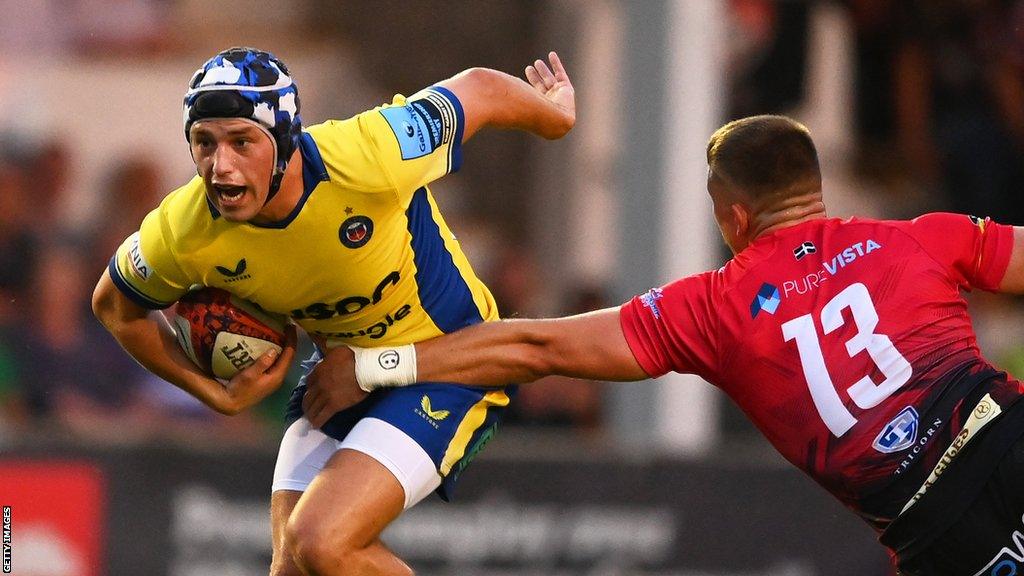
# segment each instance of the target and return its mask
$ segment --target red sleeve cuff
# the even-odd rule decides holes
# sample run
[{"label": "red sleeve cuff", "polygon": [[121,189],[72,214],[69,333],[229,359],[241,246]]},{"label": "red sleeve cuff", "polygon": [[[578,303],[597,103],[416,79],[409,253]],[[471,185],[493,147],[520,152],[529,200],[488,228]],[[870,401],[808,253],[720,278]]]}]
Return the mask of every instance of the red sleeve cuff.
[{"label": "red sleeve cuff", "polygon": [[984,290],[993,291],[998,289],[1007,271],[1014,244],[1014,226],[998,224],[987,220],[983,239],[983,243],[976,277],[977,287]]},{"label": "red sleeve cuff", "polygon": [[651,377],[659,377],[670,370],[661,367],[645,345],[650,343],[651,336],[638,315],[639,298],[635,298],[620,306],[620,323],[623,334],[634,357],[642,369]]}]

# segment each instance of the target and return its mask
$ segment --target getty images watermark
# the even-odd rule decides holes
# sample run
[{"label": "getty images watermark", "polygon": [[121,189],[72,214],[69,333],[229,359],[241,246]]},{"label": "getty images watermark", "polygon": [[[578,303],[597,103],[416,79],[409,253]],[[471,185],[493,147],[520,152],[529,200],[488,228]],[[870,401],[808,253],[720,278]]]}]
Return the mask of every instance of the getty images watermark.
[{"label": "getty images watermark", "polygon": [[12,571],[12,538],[11,534],[12,528],[12,506],[2,506],[2,544],[3,548],[2,567],[3,574],[10,574]]}]

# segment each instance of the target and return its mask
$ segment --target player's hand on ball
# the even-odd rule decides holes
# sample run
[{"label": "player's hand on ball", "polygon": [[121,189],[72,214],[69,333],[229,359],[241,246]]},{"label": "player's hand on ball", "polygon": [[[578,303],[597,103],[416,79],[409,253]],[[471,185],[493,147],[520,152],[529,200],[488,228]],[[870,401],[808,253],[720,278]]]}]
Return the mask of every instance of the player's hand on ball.
[{"label": "player's hand on ball", "polygon": [[569,131],[574,125],[576,117],[574,88],[562,63],[556,53],[552,51],[548,56],[550,63],[550,69],[543,60],[538,59],[531,65],[526,67],[525,74],[528,81],[537,91],[554,105],[564,115],[565,132]]},{"label": "player's hand on ball", "polygon": [[280,353],[274,350],[269,350],[263,354],[251,365],[240,371],[225,384],[225,389],[228,399],[228,405],[225,413],[236,414],[256,404],[279,388],[286,376],[295,354],[297,342],[297,331],[295,325],[288,325],[285,330],[285,343]]},{"label": "player's hand on ball", "polygon": [[341,346],[328,351],[323,359],[306,378],[307,387],[302,404],[305,415],[314,428],[320,428],[336,413],[365,399],[369,395],[358,386],[355,375],[355,361],[353,351],[346,346]]}]

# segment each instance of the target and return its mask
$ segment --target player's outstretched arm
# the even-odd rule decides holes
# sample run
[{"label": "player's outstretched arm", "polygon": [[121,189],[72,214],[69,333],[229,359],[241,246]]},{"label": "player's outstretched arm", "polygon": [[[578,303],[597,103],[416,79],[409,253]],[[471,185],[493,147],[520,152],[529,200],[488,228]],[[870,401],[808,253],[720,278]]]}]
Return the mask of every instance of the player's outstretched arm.
[{"label": "player's outstretched arm", "polygon": [[[360,401],[367,395],[366,389],[422,382],[454,382],[470,385],[499,387],[514,383],[526,383],[548,375],[557,375],[611,381],[633,381],[648,378],[634,357],[622,332],[619,319],[619,308],[609,308],[576,316],[551,319],[520,319],[481,323],[441,337],[418,343],[414,347],[359,349],[340,348],[332,349],[307,379],[308,386],[303,405],[306,416],[314,426],[320,427],[336,412]],[[359,377],[373,381],[357,381],[356,358],[360,363]]]},{"label": "player's outstretched arm", "polygon": [[630,381],[644,379],[648,377],[636,361],[622,332],[618,306],[569,317],[546,319],[515,319],[479,324],[445,336],[416,344],[417,381],[447,381],[473,385],[502,386],[512,383],[525,383],[550,375],[554,375],[610,381]]},{"label": "player's outstretched arm", "polygon": [[164,316],[157,311],[148,310],[134,303],[120,292],[112,281],[106,270],[94,290],[92,305],[96,317],[130,355],[152,373],[181,388],[218,412],[229,415],[236,414],[257,403],[278,388],[283,381],[295,352],[296,335],[294,326],[289,326],[286,336],[286,343],[279,355],[269,352],[260,357],[253,365],[240,372],[225,385],[204,375],[184,354],[176,342],[173,330]]},{"label": "player's outstretched arm", "polygon": [[438,84],[452,91],[458,97],[465,115],[463,141],[467,140],[481,128],[488,127],[525,130],[548,139],[559,139],[574,127],[576,115],[574,88],[556,52],[549,52],[550,69],[544,61],[539,59],[525,69],[525,74],[528,82],[502,72],[485,68],[472,68]]}]

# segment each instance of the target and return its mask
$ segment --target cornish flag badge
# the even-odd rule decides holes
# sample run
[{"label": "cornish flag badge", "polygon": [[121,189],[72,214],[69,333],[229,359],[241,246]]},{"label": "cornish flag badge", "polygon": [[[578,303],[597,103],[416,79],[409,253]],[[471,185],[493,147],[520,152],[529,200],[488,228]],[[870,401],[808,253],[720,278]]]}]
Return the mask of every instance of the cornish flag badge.
[{"label": "cornish flag badge", "polygon": [[810,241],[806,241],[796,248],[795,248],[793,252],[796,259],[800,260],[809,254],[812,254],[816,252],[816,248],[814,244]]}]

